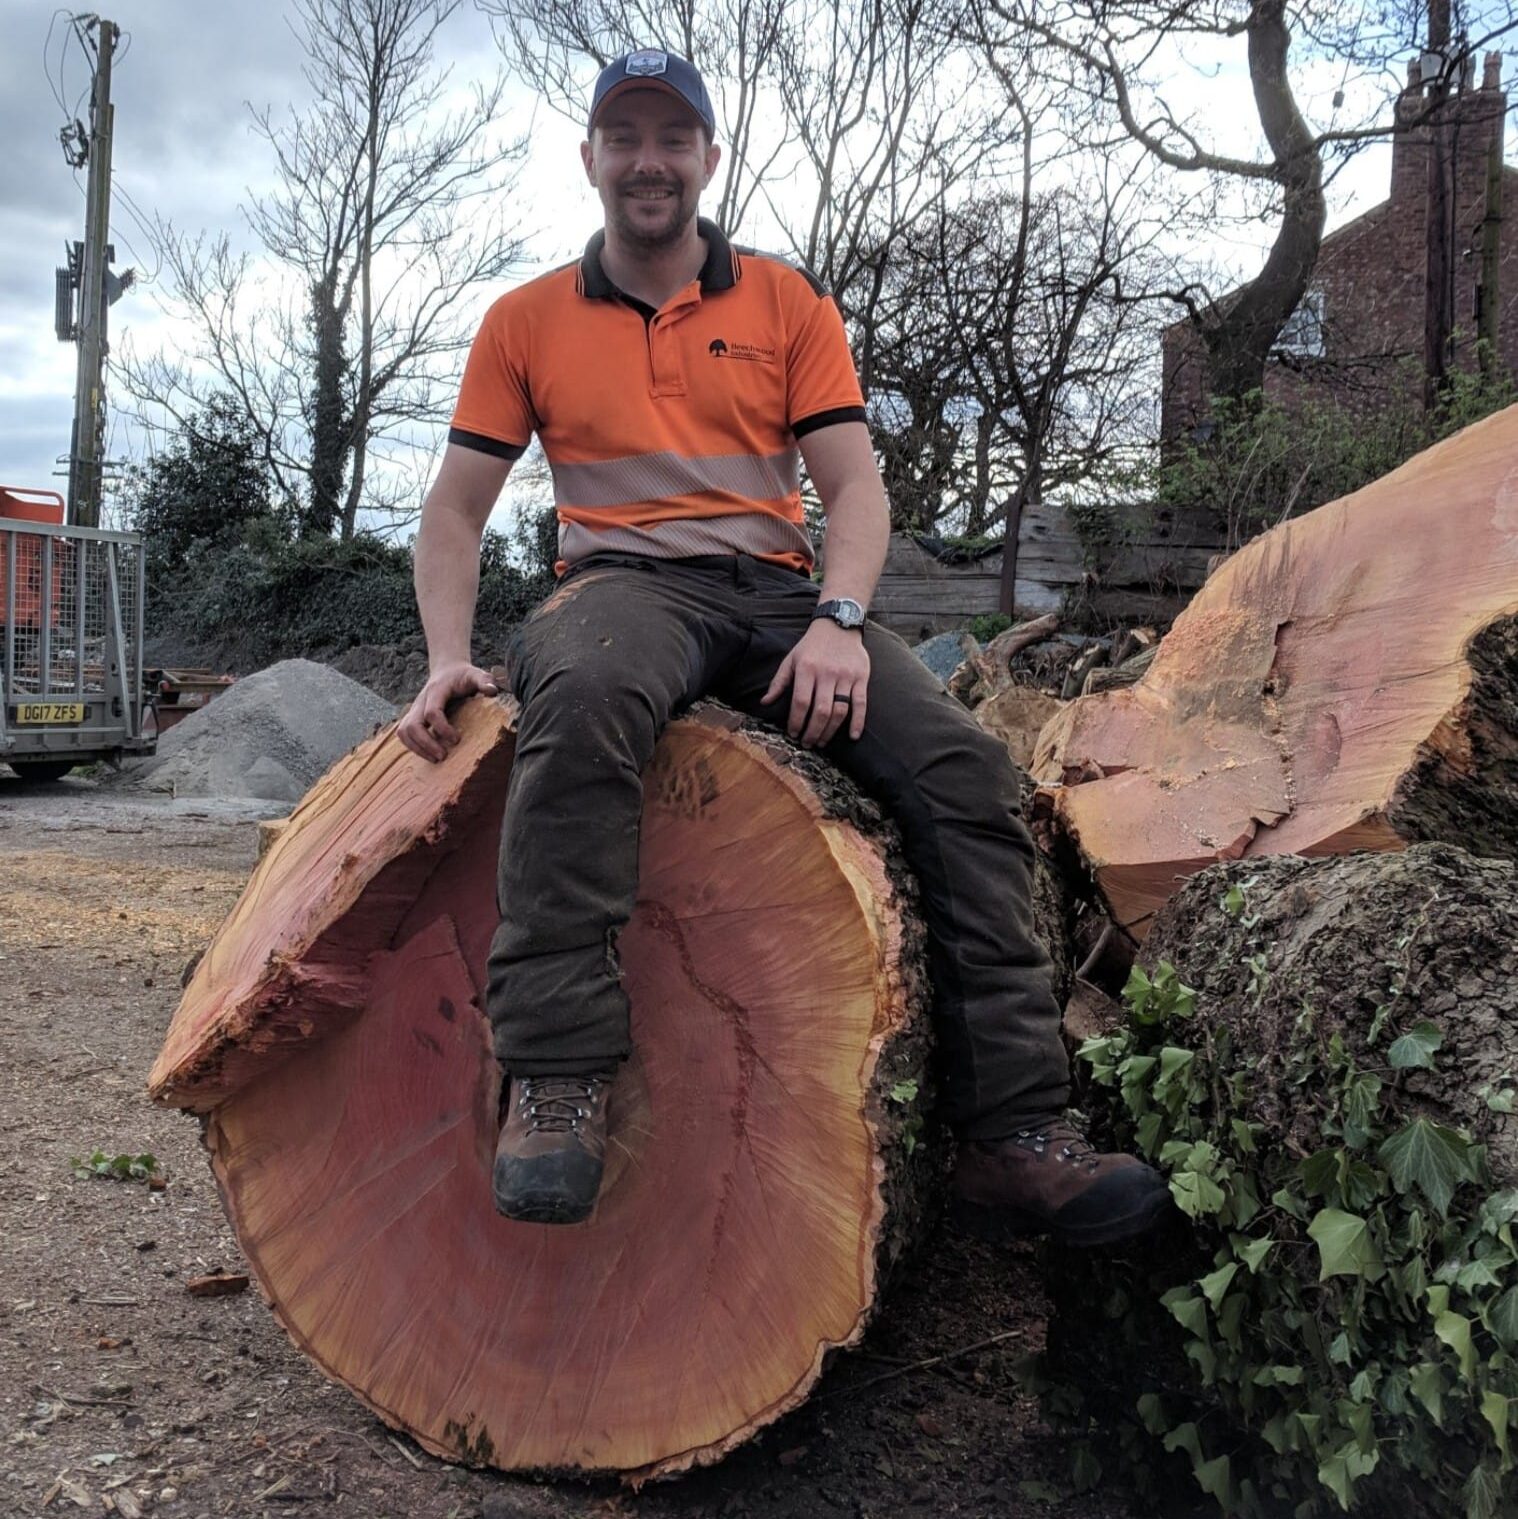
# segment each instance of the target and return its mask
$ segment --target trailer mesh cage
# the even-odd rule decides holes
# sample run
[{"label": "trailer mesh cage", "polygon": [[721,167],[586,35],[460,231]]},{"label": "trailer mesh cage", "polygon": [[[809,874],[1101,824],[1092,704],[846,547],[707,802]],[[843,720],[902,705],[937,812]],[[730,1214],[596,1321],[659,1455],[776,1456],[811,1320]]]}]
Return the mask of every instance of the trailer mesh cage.
[{"label": "trailer mesh cage", "polygon": [[[44,524],[0,517],[0,678],[5,703],[0,712],[0,758],[19,752],[108,751],[141,747],[144,563],[140,538],[135,534]],[[51,717],[45,708],[64,707],[68,716]]]}]

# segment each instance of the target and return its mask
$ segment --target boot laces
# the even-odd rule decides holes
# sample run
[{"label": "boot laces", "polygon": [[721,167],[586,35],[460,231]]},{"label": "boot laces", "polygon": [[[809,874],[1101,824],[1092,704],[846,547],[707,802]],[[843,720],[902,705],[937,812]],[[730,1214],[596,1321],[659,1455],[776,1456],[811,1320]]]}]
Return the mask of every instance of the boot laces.
[{"label": "boot laces", "polygon": [[528,1132],[560,1133],[569,1131],[590,1117],[592,1104],[602,1081],[594,1077],[550,1076],[546,1077],[528,1077],[520,1079],[518,1101]]},{"label": "boot laces", "polygon": [[1053,1143],[1059,1143],[1055,1158],[1093,1170],[1097,1169],[1099,1158],[1096,1149],[1079,1131],[1069,1124],[1059,1124],[1036,1129],[1019,1130],[1013,1138],[1021,1148],[1030,1149],[1042,1157]]}]

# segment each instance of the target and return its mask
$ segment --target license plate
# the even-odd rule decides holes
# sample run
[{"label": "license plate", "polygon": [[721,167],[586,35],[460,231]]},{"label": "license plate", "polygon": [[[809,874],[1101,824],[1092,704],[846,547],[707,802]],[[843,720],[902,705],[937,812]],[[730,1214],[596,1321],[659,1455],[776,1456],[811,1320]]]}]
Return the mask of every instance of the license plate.
[{"label": "license plate", "polygon": [[86,707],[83,702],[37,702],[17,704],[15,721],[19,724],[80,724],[85,720]]}]

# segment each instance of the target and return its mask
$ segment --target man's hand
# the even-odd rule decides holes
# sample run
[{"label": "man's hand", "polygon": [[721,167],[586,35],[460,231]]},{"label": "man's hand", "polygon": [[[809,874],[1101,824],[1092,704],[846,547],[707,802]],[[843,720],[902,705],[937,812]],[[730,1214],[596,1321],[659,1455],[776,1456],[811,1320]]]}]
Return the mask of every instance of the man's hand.
[{"label": "man's hand", "polygon": [[847,719],[850,739],[859,740],[865,728],[870,662],[859,631],[845,629],[828,619],[817,619],[783,660],[762,699],[765,706],[778,701],[789,684],[792,693],[787,725],[789,736],[809,747],[820,747],[832,739]]},{"label": "man's hand", "polygon": [[454,699],[480,693],[495,695],[499,691],[496,683],[486,671],[466,662],[442,667],[431,674],[398,726],[397,735],[408,749],[432,762],[441,762],[459,741],[460,735],[446,715],[447,704]]}]

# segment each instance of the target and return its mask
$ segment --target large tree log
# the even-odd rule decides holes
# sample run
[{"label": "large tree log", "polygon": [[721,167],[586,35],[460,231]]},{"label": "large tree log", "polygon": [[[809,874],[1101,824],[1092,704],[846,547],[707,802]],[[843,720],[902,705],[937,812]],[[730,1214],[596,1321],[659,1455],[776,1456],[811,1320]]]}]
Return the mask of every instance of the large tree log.
[{"label": "large tree log", "polygon": [[1184,877],[1214,861],[1249,856],[1398,849],[1417,839],[1447,839],[1484,854],[1518,854],[1518,442],[1518,406],[1473,425],[1359,492],[1269,532],[1226,561],[1178,620],[1138,686],[1076,701],[1044,728],[1033,765],[1058,823],[1080,848],[1116,920],[1138,936]]},{"label": "large tree log", "polygon": [[[1456,1491],[1483,1458],[1497,1481],[1495,1438],[1508,1449],[1509,1338],[1493,1339],[1490,1306],[1518,1284],[1510,1250],[1444,1227],[1446,1206],[1465,1221],[1518,1184],[1518,1130],[1499,1111],[1510,1100],[1518,1035],[1518,865],[1440,844],[1416,844],[1401,852],[1232,862],[1191,877],[1158,915],[1142,956],[1151,971],[1168,960],[1197,994],[1194,1011],[1097,1058],[1119,1063],[1085,1094],[1096,1124],[1135,1144],[1143,1126],[1125,1083],[1150,1094],[1151,1146],[1164,1170],[1191,1165],[1196,1140],[1217,1160],[1217,1207],[1117,1261],[1056,1251],[1048,1277],[1053,1305],[1045,1369],[1069,1409],[1072,1384],[1106,1437],[1096,1448],[1123,1452],[1151,1482],[1169,1468],[1180,1489],[1144,1492],[1149,1512],[1191,1512],[1204,1460],[1227,1456],[1209,1487],[1227,1514],[1339,1514],[1438,1519],[1468,1511]],[[1360,1404],[1374,1469],[1346,1505],[1326,1487],[1345,1439],[1339,1414]],[[1327,1221],[1364,1222],[1374,1268],[1357,1274],[1319,1251]],[[1437,1126],[1417,1162],[1400,1172],[1385,1145],[1417,1119]],[[1437,1290],[1472,1334],[1465,1366],[1441,1342]],[[1141,1069],[1168,1057],[1198,1085],[1162,1100]],[[1452,1130],[1481,1142],[1488,1170],[1476,1177],[1450,1158],[1466,1145]],[[1431,1374],[1441,1395],[1397,1403],[1393,1389]],[[1222,1490],[1249,1475],[1260,1501],[1230,1505]],[[1506,1475],[1500,1500],[1479,1512],[1515,1514],[1518,1485]],[[1396,1056],[1397,1045],[1412,1032],[1422,1035],[1422,1062]],[[1159,1401],[1159,1423],[1141,1431],[1142,1394]],[[1240,1243],[1267,1250],[1244,1266]],[[1443,1205],[1431,1199],[1441,1178],[1450,1188]],[[1479,1255],[1491,1274],[1466,1274]],[[1191,1318],[1172,1290],[1206,1316]],[[1482,1386],[1504,1394],[1483,1404]],[[1282,1411],[1293,1431],[1281,1442]]]},{"label": "large tree log", "polygon": [[917,1143],[926,1040],[921,929],[893,830],[822,761],[712,708],[671,725],[647,777],[638,908],[619,945],[637,1052],[614,1089],[608,1178],[592,1221],[564,1230],[511,1223],[494,1214],[488,1187],[500,1083],[480,1008],[494,911],[498,822],[514,744],[510,706],[479,697],[462,707],[460,747],[439,767],[409,755],[388,730],[358,748],[319,783],[263,855],[246,892],[196,969],[150,1079],[154,1097],[206,1115],[205,1137],[230,1220],[267,1298],[298,1345],[385,1419],[436,1453],[509,1468],[612,1470],[640,1478],[712,1460],[805,1398],[830,1348],[857,1340],[879,1293],[882,1269],[918,1228],[934,1147]]}]

